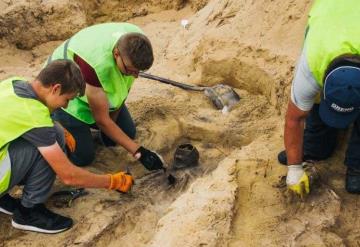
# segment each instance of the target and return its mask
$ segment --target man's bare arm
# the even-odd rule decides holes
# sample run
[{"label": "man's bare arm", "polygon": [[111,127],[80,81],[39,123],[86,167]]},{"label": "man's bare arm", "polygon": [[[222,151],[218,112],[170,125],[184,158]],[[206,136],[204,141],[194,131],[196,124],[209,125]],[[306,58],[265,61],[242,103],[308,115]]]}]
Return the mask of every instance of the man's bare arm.
[{"label": "man's bare arm", "polygon": [[53,145],[45,147],[39,147],[38,149],[41,154],[64,184],[74,186],[90,188],[109,188],[110,184],[110,175],[100,175],[93,173],[81,168],[76,166],[71,163],[58,144],[58,143],[53,144]]},{"label": "man's bare arm", "polygon": [[303,159],[303,143],[304,125],[305,119],[309,113],[301,110],[290,100],[288,104],[288,107],[285,120],[285,129],[284,134],[285,146],[287,158],[288,165],[294,164],[298,164],[302,163]]},{"label": "man's bare arm", "polygon": [[86,87],[86,95],[88,99],[88,102],[94,118],[99,128],[109,137],[116,143],[124,147],[126,150],[132,154],[134,154],[139,147],[139,145],[126,135],[117,125],[111,117],[109,113],[109,109],[108,100],[104,91],[100,88],[92,86],[87,84]]}]

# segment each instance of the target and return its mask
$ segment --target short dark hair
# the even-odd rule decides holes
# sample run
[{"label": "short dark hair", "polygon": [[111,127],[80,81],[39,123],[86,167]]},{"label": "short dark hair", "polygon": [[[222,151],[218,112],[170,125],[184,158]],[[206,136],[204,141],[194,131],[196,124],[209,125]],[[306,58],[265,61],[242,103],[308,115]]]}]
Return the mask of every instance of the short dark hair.
[{"label": "short dark hair", "polygon": [[122,36],[118,41],[116,46],[121,54],[125,54],[129,59],[134,67],[139,70],[145,70],[149,69],[152,65],[154,60],[152,46],[150,40],[144,35],[140,33],[129,33]]},{"label": "short dark hair", "polygon": [[36,78],[38,80],[42,83],[43,86],[48,87],[57,83],[61,84],[61,94],[69,93],[73,93],[78,92],[79,96],[83,96],[85,92],[85,87],[86,85],[83,77],[79,67],[73,61],[64,59],[58,59],[60,60],[55,60],[50,63],[44,68],[40,72]]}]

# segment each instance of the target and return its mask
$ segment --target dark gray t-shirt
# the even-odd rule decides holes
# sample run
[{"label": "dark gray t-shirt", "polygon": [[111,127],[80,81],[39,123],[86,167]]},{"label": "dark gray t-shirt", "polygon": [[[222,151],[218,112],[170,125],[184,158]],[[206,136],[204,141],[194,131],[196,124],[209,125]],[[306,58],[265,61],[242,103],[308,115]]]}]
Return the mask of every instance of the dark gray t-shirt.
[{"label": "dark gray t-shirt", "polygon": [[[56,131],[54,127],[42,127],[40,128],[34,128],[28,131],[21,136],[23,138],[28,141],[32,144],[37,147],[41,147],[53,145],[56,141]],[[38,98],[36,94],[29,83],[22,81],[14,81],[13,83],[14,89],[14,91],[19,97],[35,99],[37,100]]]}]

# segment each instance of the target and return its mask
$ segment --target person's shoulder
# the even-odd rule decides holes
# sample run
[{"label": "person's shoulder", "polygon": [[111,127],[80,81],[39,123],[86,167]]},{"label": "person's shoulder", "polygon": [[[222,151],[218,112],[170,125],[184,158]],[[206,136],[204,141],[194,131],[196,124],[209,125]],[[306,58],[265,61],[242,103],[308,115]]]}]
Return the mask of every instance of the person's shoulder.
[{"label": "person's shoulder", "polygon": [[22,80],[14,80],[13,83],[14,91],[17,96],[25,98],[38,99],[38,98],[31,85],[29,82]]}]

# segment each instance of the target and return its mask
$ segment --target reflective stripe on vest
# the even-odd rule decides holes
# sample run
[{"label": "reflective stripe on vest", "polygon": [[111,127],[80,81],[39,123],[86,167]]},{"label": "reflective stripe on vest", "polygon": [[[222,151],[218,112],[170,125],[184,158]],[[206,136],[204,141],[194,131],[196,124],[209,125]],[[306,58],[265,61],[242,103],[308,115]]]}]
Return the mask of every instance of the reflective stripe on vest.
[{"label": "reflective stripe on vest", "polygon": [[10,78],[1,82],[0,83],[0,107],[1,111],[0,118],[0,167],[1,171],[0,176],[0,193],[1,193],[7,190],[9,185],[11,173],[11,169],[9,169],[9,162],[3,162],[7,159],[9,159],[8,150],[9,143],[22,135],[31,129],[45,127],[53,127],[53,122],[50,116],[50,112],[46,105],[35,99],[19,97],[15,92],[13,85],[14,81],[23,79],[16,77],[18,78]]},{"label": "reflective stripe on vest", "polygon": [[[65,41],[64,46],[63,53],[63,57],[64,59],[68,59],[67,50],[69,43],[71,38],[69,38],[69,39]],[[48,58],[46,65],[47,64],[48,64],[53,61],[52,56],[51,54]]]},{"label": "reflective stripe on vest", "polygon": [[1,162],[0,160],[0,194],[1,194],[7,190],[9,186],[10,182],[11,172],[11,164],[10,157],[8,152],[7,150],[4,158]]}]

